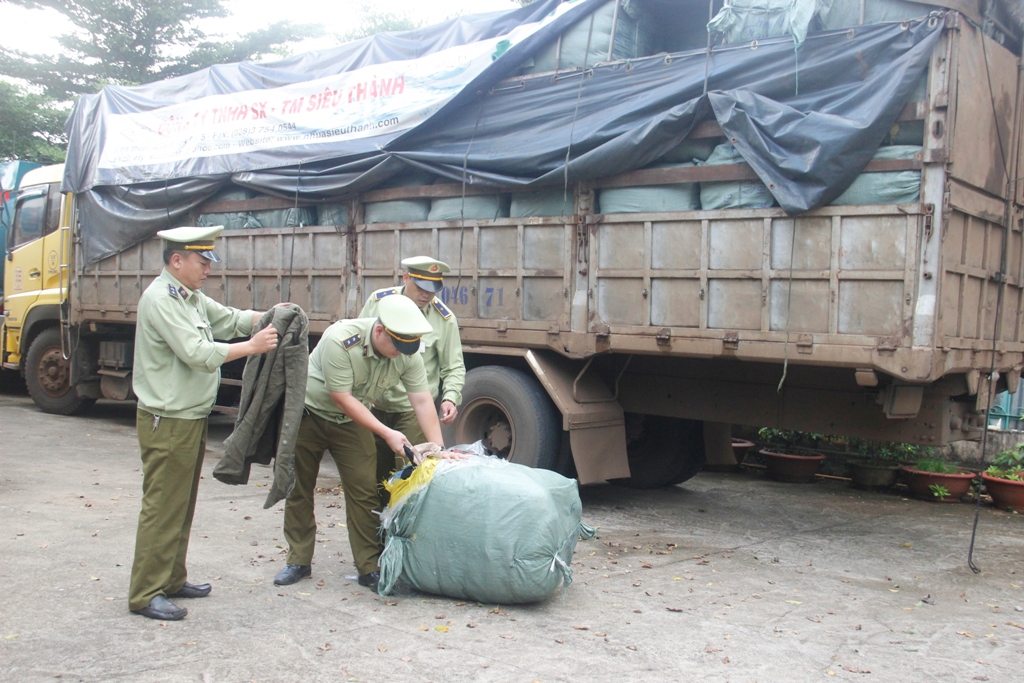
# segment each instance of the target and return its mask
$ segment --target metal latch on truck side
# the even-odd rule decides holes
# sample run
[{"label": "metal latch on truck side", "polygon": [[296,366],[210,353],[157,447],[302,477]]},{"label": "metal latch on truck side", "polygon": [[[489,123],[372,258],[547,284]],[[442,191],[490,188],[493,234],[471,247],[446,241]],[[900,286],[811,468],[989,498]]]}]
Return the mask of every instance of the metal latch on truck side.
[{"label": "metal latch on truck side", "polygon": [[925,242],[929,241],[933,232],[933,228],[934,204],[928,203],[923,205],[925,210],[924,219],[924,236]]}]

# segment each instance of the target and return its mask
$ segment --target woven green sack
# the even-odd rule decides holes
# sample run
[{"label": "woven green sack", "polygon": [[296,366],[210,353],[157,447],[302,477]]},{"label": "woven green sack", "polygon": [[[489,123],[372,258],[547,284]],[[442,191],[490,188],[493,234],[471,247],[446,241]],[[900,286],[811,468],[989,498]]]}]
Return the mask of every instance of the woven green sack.
[{"label": "woven green sack", "polygon": [[567,191],[562,188],[516,193],[511,198],[510,217],[557,216],[572,216],[574,212],[574,194],[571,188]]},{"label": "woven green sack", "polygon": [[572,579],[571,561],[577,539],[593,537],[594,530],[581,522],[582,509],[576,481],[547,470],[530,468],[492,457],[475,455],[464,461],[443,461],[428,459],[416,470],[403,490],[392,490],[392,502],[382,515],[386,547],[381,555],[379,593],[386,596],[400,579],[420,591],[462,599],[501,604],[530,603],[545,600],[560,586],[568,586]]},{"label": "woven green sack", "polygon": [[[774,197],[760,180],[705,182],[700,184],[700,207],[705,210],[767,208],[773,206],[775,202]],[[709,165],[719,165],[740,163],[746,161],[732,143],[723,143],[717,146],[704,164]]]},{"label": "woven green sack", "polygon": [[[861,173],[842,194],[833,201],[832,205],[869,205],[914,203],[920,201],[921,172],[916,170]],[[915,155],[921,151],[921,146],[911,145],[880,146],[872,159],[913,159]]]},{"label": "woven green sack", "polygon": [[[607,188],[599,191],[599,210],[601,214],[652,212],[670,212],[691,211],[700,209],[700,189],[698,183],[676,183],[663,185]],[[674,168],[693,167],[694,163],[656,164],[648,168]]]}]

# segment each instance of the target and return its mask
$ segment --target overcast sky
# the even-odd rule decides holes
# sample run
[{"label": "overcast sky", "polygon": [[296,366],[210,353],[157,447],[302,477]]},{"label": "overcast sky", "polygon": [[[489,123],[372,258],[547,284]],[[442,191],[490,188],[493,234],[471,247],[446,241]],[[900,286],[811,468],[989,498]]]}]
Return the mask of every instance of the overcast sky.
[{"label": "overcast sky", "polygon": [[[233,14],[228,20],[212,20],[202,26],[208,34],[220,34],[227,37],[251,31],[277,21],[288,20],[298,23],[322,23],[327,34],[344,34],[358,26],[362,3],[357,0],[225,0],[224,4]],[[74,28],[64,17],[51,10],[28,10],[0,2],[0,41],[6,47],[31,52],[55,52],[60,49],[53,36],[69,32]],[[510,0],[376,0],[373,4],[379,11],[400,14],[408,13],[411,17],[434,23],[459,13],[499,11],[519,7]],[[295,52],[332,46],[336,42],[326,39],[301,45]]]}]

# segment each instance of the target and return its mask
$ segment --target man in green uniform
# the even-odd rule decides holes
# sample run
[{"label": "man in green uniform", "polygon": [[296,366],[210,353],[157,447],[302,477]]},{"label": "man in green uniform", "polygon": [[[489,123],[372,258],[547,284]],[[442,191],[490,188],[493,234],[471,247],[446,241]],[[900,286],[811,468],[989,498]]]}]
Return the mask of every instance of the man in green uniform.
[{"label": "man in green uniform", "polygon": [[[405,269],[402,286],[377,290],[370,295],[360,314],[361,318],[376,317],[379,303],[389,296],[402,295],[412,300],[421,311],[431,327],[431,331],[423,336],[420,351],[423,360],[432,397],[435,401],[440,393],[440,423],[452,424],[457,416],[466,374],[457,319],[453,313],[434,295],[443,289],[443,276],[451,270],[447,264],[427,256],[415,256],[403,260],[401,264]],[[420,443],[426,440],[419,428],[404,388],[395,385],[374,403],[373,414],[381,423],[405,433],[413,443]],[[375,437],[378,462],[377,479],[381,508],[387,505],[389,496],[381,483],[398,467],[403,465],[401,453],[396,454],[382,438]]]},{"label": "man in green uniform", "polygon": [[320,464],[325,449],[331,453],[341,478],[345,499],[347,527],[359,584],[375,590],[379,579],[378,519],[372,511],[377,507],[375,433],[397,452],[413,445],[404,434],[379,422],[367,407],[399,382],[407,388],[411,406],[427,439],[443,447],[440,428],[419,350],[422,336],[432,329],[414,303],[403,297],[391,297],[379,306],[377,317],[337,321],[329,327],[310,356],[305,402],[306,412],[302,419],[295,452],[295,485],[285,504],[284,533],[290,547],[286,567],[275,576],[276,585],[290,585],[310,575],[316,530],[313,501]]},{"label": "man in green uniform", "polygon": [[212,590],[209,584],[195,585],[187,582],[186,556],[206,442],[207,419],[216,398],[222,363],[249,355],[263,353],[277,346],[277,332],[269,326],[246,341],[230,344],[213,341],[247,336],[262,313],[223,306],[199,291],[210,272],[210,263],[221,261],[213,251],[214,240],[223,227],[184,227],[158,232],[165,241],[164,269],[139,299],[132,384],[138,398],[137,429],[143,467],[143,493],[129,593],[129,610],[157,620],[181,620],[188,612],[167,599],[205,597]]}]

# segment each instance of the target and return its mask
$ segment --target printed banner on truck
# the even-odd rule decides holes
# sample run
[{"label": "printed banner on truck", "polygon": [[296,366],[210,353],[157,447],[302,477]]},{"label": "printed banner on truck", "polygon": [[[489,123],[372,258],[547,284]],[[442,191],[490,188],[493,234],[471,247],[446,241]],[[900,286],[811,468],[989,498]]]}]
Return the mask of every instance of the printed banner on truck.
[{"label": "printed banner on truck", "polygon": [[153,110],[109,116],[107,133],[100,152],[98,168],[112,170],[132,166],[165,164],[205,157],[245,154],[267,149],[353,140],[408,130],[428,119],[503,53],[560,16],[582,0],[562,4],[541,21],[517,26],[507,34],[434,52],[420,58],[377,64],[340,74],[281,87],[215,95]]}]

